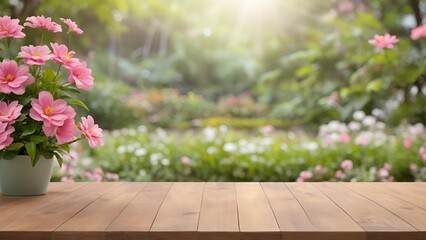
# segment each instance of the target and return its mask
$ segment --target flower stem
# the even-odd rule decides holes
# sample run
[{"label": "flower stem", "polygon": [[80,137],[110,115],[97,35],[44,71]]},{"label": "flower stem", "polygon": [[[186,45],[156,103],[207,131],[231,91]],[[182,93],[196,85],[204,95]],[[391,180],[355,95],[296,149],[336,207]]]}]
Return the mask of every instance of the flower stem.
[{"label": "flower stem", "polygon": [[62,65],[63,64],[60,64],[56,74],[53,80],[53,81],[57,81],[56,80],[60,72]]},{"label": "flower stem", "polygon": [[42,31],[41,40],[40,41],[40,45],[44,44],[43,43],[44,35],[45,31]]}]

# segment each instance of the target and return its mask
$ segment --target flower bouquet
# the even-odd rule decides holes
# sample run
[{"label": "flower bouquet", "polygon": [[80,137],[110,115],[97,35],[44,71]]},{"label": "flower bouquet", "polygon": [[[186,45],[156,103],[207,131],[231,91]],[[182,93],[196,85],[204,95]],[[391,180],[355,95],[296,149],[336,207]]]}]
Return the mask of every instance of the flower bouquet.
[{"label": "flower bouquet", "polygon": [[[73,106],[81,107],[88,110],[87,106],[74,96],[82,90],[89,90],[94,84],[94,79],[91,71],[87,66],[86,62],[74,57],[75,52],[68,49],[67,45],[58,43],[47,43],[43,41],[44,34],[61,34],[62,26],[54,22],[49,17],[39,16],[28,17],[23,25],[19,25],[19,19],[12,19],[8,16],[2,16],[0,20],[0,157],[0,173],[3,195],[10,184],[4,183],[10,179],[15,167],[7,171],[7,166],[14,162],[21,164],[25,166],[29,165],[30,169],[49,162],[47,169],[51,170],[52,160],[55,156],[60,166],[62,163],[63,155],[69,153],[69,144],[87,138],[90,147],[103,146],[102,131],[91,116],[82,117],[80,121],[76,121],[76,112]],[[38,45],[21,46],[22,40],[27,36],[23,31],[26,26],[28,31],[40,31],[40,40]],[[73,20],[60,18],[68,28],[68,38],[84,33]],[[50,174],[38,173],[41,175],[50,180]],[[28,162],[24,162],[20,157],[28,158]],[[24,176],[23,172],[16,171],[19,176]],[[31,184],[35,179],[30,179]],[[20,187],[14,186],[14,190]],[[31,193],[27,195],[35,195]]]}]

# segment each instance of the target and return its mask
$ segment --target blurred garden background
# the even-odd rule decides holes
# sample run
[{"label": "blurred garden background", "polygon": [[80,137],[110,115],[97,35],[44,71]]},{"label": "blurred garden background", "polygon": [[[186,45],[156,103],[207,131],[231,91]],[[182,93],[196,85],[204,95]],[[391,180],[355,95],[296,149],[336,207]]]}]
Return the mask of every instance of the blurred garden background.
[{"label": "blurred garden background", "polygon": [[[85,33],[71,40],[71,49],[79,53],[93,71],[96,83],[93,89],[81,96],[89,105],[90,113],[104,130],[105,147],[91,150],[76,145],[61,170],[56,171],[54,180],[71,181],[340,181],[426,181],[426,131],[424,127],[426,120],[426,39],[410,39],[411,30],[423,24],[426,11],[426,0],[335,0],[109,0],[100,1],[92,0],[7,0],[0,2],[0,14],[21,19],[21,25],[31,14],[48,16],[58,23],[60,18],[72,18]],[[368,42],[374,35],[394,34],[399,40],[393,48],[378,48]],[[44,38],[66,43],[59,35],[51,34]],[[33,35],[31,41],[36,42],[40,36]]]}]

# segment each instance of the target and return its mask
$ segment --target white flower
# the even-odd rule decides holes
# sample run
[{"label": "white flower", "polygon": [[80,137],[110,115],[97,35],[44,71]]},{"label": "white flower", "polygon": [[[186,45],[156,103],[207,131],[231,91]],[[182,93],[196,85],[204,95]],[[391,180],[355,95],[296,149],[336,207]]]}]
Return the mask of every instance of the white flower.
[{"label": "white flower", "polygon": [[232,152],[237,150],[237,145],[234,143],[227,143],[223,146],[223,150],[227,152]]},{"label": "white flower", "polygon": [[138,132],[143,133],[147,131],[147,127],[143,125],[140,125],[137,129]]},{"label": "white flower", "polygon": [[340,128],[340,124],[341,126],[340,122],[334,120],[334,121],[329,122],[328,127],[330,132],[331,131],[338,131]]},{"label": "white flower", "polygon": [[366,115],[365,114],[363,111],[356,111],[352,114],[354,115],[352,116],[354,120],[361,121],[365,118]]},{"label": "white flower", "polygon": [[378,118],[383,118],[385,113],[384,112],[383,110],[376,108],[372,110],[372,115]]},{"label": "white flower", "polygon": [[165,158],[161,160],[161,164],[165,166],[168,166],[170,163],[169,159]]},{"label": "white flower", "polygon": [[361,124],[358,122],[350,122],[348,125],[349,129],[352,131],[357,131],[361,129]]},{"label": "white flower", "polygon": [[212,127],[207,127],[203,129],[203,134],[207,141],[213,141],[216,137],[216,129]]},{"label": "white flower", "polygon": [[223,133],[227,132],[228,131],[228,127],[225,125],[220,125],[219,128],[219,130]]},{"label": "white flower", "polygon": [[376,123],[377,119],[375,117],[371,116],[367,116],[362,120],[362,124],[365,126],[372,126]]},{"label": "white flower", "polygon": [[311,142],[304,144],[304,148],[311,151],[314,151],[318,149],[318,143],[314,142]]},{"label": "white flower", "polygon": [[140,148],[135,151],[135,156],[142,156],[146,155],[147,151],[145,148]]},{"label": "white flower", "polygon": [[122,154],[126,152],[126,147],[124,146],[119,146],[116,151],[118,152],[116,153]]}]

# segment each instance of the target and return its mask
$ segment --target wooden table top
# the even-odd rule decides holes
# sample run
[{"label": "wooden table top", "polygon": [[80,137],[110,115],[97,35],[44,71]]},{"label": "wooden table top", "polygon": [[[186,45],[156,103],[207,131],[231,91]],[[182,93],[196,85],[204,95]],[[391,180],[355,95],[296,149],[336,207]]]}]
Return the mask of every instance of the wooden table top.
[{"label": "wooden table top", "polygon": [[375,239],[379,240],[406,239],[426,239],[426,183],[205,183],[51,183],[48,195],[32,197],[12,197],[0,196],[0,239],[33,239],[37,240],[100,239],[114,240],[129,239],[212,240],[233,239],[267,240],[271,239],[308,240],[314,239],[347,240]]}]

